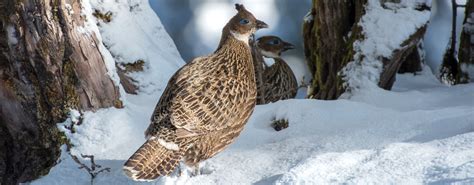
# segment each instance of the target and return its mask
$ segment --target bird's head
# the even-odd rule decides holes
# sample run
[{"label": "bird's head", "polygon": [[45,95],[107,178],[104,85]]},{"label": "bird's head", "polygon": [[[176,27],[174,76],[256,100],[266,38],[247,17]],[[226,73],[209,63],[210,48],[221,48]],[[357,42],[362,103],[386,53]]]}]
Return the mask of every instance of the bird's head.
[{"label": "bird's head", "polygon": [[264,28],[268,28],[268,25],[266,23],[255,18],[253,14],[246,10],[246,8],[241,4],[235,4],[235,7],[238,12],[235,16],[231,18],[231,20],[227,23],[226,27],[231,35],[235,38],[242,41],[247,42],[252,34],[253,34],[258,30]]},{"label": "bird's head", "polygon": [[256,44],[259,50],[262,54],[264,56],[268,58],[280,58],[282,52],[292,49],[294,49],[294,45],[290,43],[284,41],[278,37],[276,36],[265,36],[258,38]]}]

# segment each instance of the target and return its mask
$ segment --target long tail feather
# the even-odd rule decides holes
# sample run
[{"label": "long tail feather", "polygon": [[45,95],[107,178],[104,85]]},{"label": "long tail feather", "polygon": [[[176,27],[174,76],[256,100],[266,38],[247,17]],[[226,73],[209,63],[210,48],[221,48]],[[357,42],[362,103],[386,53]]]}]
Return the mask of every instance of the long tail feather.
[{"label": "long tail feather", "polygon": [[181,160],[182,154],[176,144],[166,142],[159,139],[153,138],[147,140],[127,161],[124,165],[123,169],[126,175],[134,180],[139,181],[151,181],[156,179],[161,176],[165,176],[171,174],[177,166]]}]

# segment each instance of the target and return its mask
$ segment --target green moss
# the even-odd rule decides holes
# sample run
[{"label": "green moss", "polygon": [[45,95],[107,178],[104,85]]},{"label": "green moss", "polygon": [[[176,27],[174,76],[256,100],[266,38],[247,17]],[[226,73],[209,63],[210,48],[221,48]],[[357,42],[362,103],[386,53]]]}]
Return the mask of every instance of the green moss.
[{"label": "green moss", "polygon": [[114,107],[119,109],[124,108],[123,102],[120,100],[116,99],[115,101],[114,99]]},{"label": "green moss", "polygon": [[60,20],[59,19],[59,12],[60,4],[60,0],[53,0],[52,5],[52,11],[53,19],[56,21]]},{"label": "green moss", "polygon": [[68,113],[70,108],[74,109],[78,109],[80,104],[79,96],[78,95],[76,91],[76,87],[80,85],[79,79],[77,78],[72,61],[64,61],[63,66],[63,87],[65,96],[64,101],[63,111]]},{"label": "green moss", "polygon": [[145,61],[140,59],[132,63],[127,64],[123,64],[124,68],[125,66],[125,71],[128,72],[136,72],[143,71],[144,69],[144,67]]}]

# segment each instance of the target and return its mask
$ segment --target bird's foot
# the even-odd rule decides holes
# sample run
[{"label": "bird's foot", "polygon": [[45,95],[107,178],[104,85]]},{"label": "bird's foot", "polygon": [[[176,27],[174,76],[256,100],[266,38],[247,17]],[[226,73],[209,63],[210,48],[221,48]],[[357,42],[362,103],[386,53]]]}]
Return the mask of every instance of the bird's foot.
[{"label": "bird's foot", "polygon": [[194,176],[201,175],[201,171],[199,165],[199,163],[193,166],[192,167],[193,171],[191,176]]}]

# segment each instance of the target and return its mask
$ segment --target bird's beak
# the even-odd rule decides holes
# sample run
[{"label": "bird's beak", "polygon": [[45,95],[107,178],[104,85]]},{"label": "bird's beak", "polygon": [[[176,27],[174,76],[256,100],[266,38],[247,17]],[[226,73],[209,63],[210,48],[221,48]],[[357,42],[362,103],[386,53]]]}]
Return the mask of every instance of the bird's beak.
[{"label": "bird's beak", "polygon": [[286,52],[286,50],[295,49],[295,46],[293,44],[286,42],[282,43],[284,44],[284,48],[283,48]]},{"label": "bird's beak", "polygon": [[265,22],[258,20],[256,20],[256,27],[257,29],[268,28],[268,26]]}]

